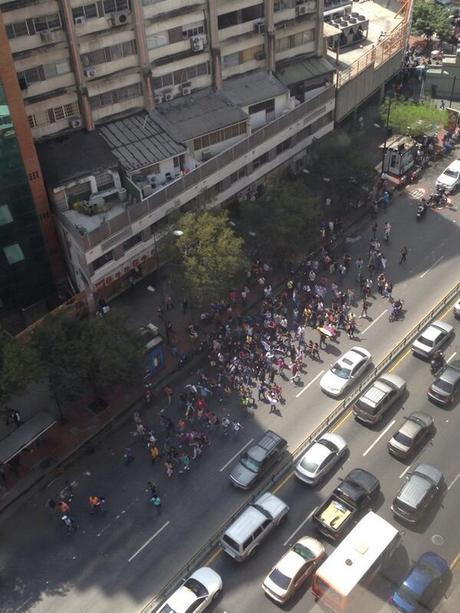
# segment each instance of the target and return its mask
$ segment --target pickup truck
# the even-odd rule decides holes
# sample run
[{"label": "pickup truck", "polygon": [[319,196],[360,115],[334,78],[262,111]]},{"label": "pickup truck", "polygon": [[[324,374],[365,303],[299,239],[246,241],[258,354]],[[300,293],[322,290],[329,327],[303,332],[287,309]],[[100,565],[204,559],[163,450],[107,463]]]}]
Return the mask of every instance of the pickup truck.
[{"label": "pickup truck", "polygon": [[334,490],[327,500],[320,506],[313,516],[313,522],[316,529],[330,539],[336,541],[348,532],[377,497],[380,491],[380,484],[378,479],[366,470],[358,468],[351,471]]}]

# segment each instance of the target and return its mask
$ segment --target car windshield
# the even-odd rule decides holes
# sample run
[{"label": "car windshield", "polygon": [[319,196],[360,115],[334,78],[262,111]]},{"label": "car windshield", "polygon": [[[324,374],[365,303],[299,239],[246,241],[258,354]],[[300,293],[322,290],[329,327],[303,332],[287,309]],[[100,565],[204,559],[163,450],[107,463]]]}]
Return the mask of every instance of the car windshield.
[{"label": "car windshield", "polygon": [[421,336],[417,339],[420,343],[429,347],[433,347],[434,343],[433,341],[423,336]]},{"label": "car windshield", "polygon": [[297,554],[300,555],[303,559],[307,561],[315,559],[315,554],[307,547],[299,543],[298,543],[293,547],[293,551]]},{"label": "car windshield", "polygon": [[339,364],[335,364],[331,369],[331,372],[340,378],[344,379],[348,379],[350,378],[351,370]]},{"label": "car windshield", "polygon": [[399,431],[394,435],[394,439],[399,443],[406,446],[410,446],[412,442],[412,439],[411,439]]},{"label": "car windshield", "polygon": [[417,605],[417,597],[415,593],[406,586],[404,585],[405,584],[401,585],[397,592],[400,597],[405,601],[413,605]]},{"label": "car windshield", "polygon": [[248,469],[253,472],[259,472],[261,464],[260,462],[251,457],[246,453],[242,456],[240,461],[242,465]]},{"label": "car windshield", "polygon": [[184,587],[185,587],[195,594],[196,597],[201,598],[208,596],[208,592],[202,583],[193,578],[190,578],[185,582]]},{"label": "car windshield", "polygon": [[434,383],[433,385],[442,390],[446,392],[451,392],[453,388],[452,384],[442,379],[437,379]]},{"label": "car windshield", "polygon": [[273,583],[274,583],[281,588],[286,590],[289,587],[291,579],[283,574],[276,568],[270,573],[269,577]]},{"label": "car windshield", "polygon": [[325,447],[330,451],[334,453],[336,453],[338,450],[337,446],[332,442],[324,439],[322,439],[318,442]]},{"label": "car windshield", "polygon": [[443,174],[448,177],[450,177],[456,179],[458,178],[458,172],[450,169],[449,168],[445,170]]}]

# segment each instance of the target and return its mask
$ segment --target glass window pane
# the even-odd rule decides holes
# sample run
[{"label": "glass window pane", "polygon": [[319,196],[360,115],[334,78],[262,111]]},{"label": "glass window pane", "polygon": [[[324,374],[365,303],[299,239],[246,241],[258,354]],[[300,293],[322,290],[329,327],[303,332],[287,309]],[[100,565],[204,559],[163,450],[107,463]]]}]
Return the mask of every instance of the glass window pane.
[{"label": "glass window pane", "polygon": [[23,261],[25,258],[22,250],[19,244],[15,242],[15,244],[4,247],[3,250],[7,260],[10,265]]}]

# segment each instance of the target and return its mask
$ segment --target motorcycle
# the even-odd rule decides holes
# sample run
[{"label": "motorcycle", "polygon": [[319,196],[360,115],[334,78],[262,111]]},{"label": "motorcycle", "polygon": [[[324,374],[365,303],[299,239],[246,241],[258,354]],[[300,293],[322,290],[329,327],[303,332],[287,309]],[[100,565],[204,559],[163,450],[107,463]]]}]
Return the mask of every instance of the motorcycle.
[{"label": "motorcycle", "polygon": [[428,206],[435,207],[439,206],[440,207],[446,206],[450,202],[444,190],[438,187],[437,191],[430,194],[428,202]]},{"label": "motorcycle", "polygon": [[403,308],[403,304],[404,304],[402,300],[398,301],[396,301],[393,305],[391,312],[390,310],[389,318],[389,322],[391,322],[395,321],[399,319],[402,313]]},{"label": "motorcycle", "polygon": [[433,375],[437,375],[440,370],[442,369],[445,364],[445,362],[444,355],[440,352],[439,352],[431,359],[430,364],[430,368],[431,372]]},{"label": "motorcycle", "polygon": [[419,221],[425,216],[427,207],[425,201],[417,206],[416,215],[417,221]]}]

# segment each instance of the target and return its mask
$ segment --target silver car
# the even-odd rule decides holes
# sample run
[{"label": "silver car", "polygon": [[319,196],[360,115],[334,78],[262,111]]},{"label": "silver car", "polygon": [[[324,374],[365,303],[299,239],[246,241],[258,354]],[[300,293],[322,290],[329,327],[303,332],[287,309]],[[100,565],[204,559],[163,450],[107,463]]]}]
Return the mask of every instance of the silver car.
[{"label": "silver car", "polygon": [[377,378],[374,382],[357,401],[353,407],[353,412],[356,420],[365,424],[373,425],[380,421],[384,415],[404,392],[406,388],[406,383],[402,378],[397,375],[386,373]]},{"label": "silver car", "polygon": [[297,465],[295,471],[295,475],[302,481],[310,485],[316,485],[346,454],[348,447],[346,441],[339,435],[332,433],[325,433],[319,438],[311,443]]},{"label": "silver car", "polygon": [[412,345],[412,351],[414,355],[426,358],[431,358],[435,352],[439,350],[442,346],[454,333],[454,329],[452,325],[440,320],[432,323],[419,335]]}]

